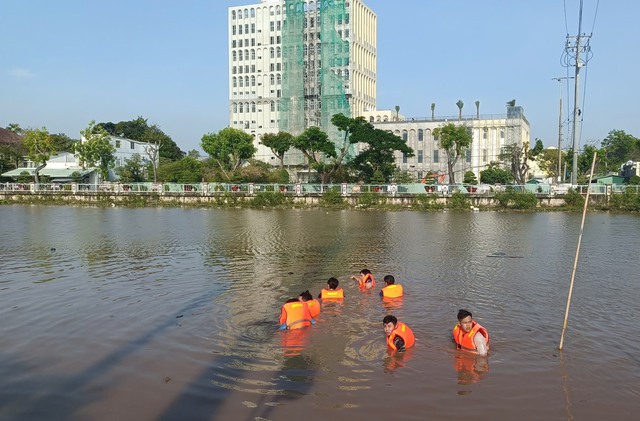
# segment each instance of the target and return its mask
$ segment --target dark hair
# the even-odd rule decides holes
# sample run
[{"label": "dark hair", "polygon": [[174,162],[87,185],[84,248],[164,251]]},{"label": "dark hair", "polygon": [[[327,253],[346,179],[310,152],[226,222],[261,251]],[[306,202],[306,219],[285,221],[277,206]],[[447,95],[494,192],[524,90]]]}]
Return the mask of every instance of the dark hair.
[{"label": "dark hair", "polygon": [[332,277],[328,279],[327,283],[330,289],[333,290],[337,288],[339,284],[338,278]]},{"label": "dark hair", "polygon": [[391,315],[388,315],[383,318],[383,325],[385,325],[389,323],[393,323],[394,327],[397,323],[397,319],[395,316]]},{"label": "dark hair", "polygon": [[300,300],[296,298],[291,298],[287,300],[286,303],[297,302]]},{"label": "dark hair", "polygon": [[371,271],[370,270],[365,268],[366,269],[363,269],[359,272],[364,275],[371,274]]},{"label": "dark hair", "polygon": [[383,279],[386,284],[391,285],[395,283],[395,279],[393,275],[386,275]]},{"label": "dark hair", "polygon": [[309,291],[308,289],[300,294],[300,297],[302,301],[308,301],[313,300],[313,297]]},{"label": "dark hair", "polygon": [[473,317],[472,316],[472,313],[464,309],[460,309],[458,312],[457,317],[458,321],[460,321],[469,316]]}]

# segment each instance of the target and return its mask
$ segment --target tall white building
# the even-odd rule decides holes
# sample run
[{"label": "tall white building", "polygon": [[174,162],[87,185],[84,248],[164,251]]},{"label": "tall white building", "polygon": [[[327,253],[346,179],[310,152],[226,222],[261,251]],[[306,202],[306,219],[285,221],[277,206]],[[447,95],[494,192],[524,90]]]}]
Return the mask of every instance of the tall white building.
[{"label": "tall white building", "polygon": [[[319,126],[333,138],[338,135],[330,120],[332,115],[340,112],[351,117],[376,109],[377,17],[361,0],[263,0],[257,4],[229,7],[228,13],[229,55],[229,126],[255,135],[256,158],[269,162],[276,159],[269,149],[260,144],[261,136],[266,133],[276,133],[282,130],[298,135],[308,127]],[[286,159],[289,164],[302,164],[302,154],[292,152]]]}]

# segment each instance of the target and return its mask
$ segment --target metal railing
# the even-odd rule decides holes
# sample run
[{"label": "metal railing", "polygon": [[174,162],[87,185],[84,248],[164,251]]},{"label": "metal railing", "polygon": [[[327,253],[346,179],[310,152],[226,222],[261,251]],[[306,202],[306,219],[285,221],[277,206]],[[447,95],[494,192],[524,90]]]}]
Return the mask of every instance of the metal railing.
[{"label": "metal railing", "polygon": [[305,196],[323,195],[330,191],[339,193],[344,196],[356,196],[364,194],[395,195],[405,195],[432,194],[445,196],[457,192],[471,195],[490,196],[496,193],[511,190],[518,192],[528,192],[543,196],[561,196],[573,190],[585,196],[588,191],[592,195],[604,195],[619,194],[628,191],[639,194],[640,186],[615,184],[611,185],[600,184],[580,185],[575,186],[540,184],[511,185],[425,184],[420,183],[402,184],[341,184],[273,183],[269,184],[243,183],[145,183],[110,183],[96,184],[54,183],[0,183],[0,192],[13,192],[23,194],[78,194],[97,193],[124,194],[196,195],[211,196],[227,194],[248,195],[255,195],[262,192],[274,192],[286,195]]}]

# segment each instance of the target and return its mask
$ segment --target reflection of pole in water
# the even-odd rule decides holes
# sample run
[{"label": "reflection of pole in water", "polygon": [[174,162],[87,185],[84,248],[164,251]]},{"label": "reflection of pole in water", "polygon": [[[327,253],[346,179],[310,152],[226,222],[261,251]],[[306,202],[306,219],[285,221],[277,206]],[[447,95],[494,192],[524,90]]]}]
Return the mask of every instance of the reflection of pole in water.
[{"label": "reflection of pole in water", "polygon": [[567,415],[567,420],[573,420],[573,417],[571,409],[571,402],[569,394],[568,385],[568,374],[565,366],[562,352],[560,352],[560,357],[562,377],[562,384],[563,392],[565,400],[565,407]]}]

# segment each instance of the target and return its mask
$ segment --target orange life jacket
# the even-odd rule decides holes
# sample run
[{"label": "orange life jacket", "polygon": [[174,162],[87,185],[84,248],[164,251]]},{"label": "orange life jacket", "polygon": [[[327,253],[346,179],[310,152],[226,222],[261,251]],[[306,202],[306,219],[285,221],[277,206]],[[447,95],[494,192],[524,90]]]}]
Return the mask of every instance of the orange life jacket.
[{"label": "orange life jacket", "polygon": [[366,288],[367,286],[367,282],[370,282],[370,288],[375,288],[376,284],[372,274],[368,273],[364,277],[360,278],[358,278],[359,282],[359,287],[362,288]]},{"label": "orange life jacket", "polygon": [[286,323],[287,329],[297,329],[310,326],[312,318],[310,314],[309,309],[306,303],[297,301],[299,302],[295,302],[285,303],[282,307],[281,311],[280,324]]},{"label": "orange life jacket", "polygon": [[341,288],[334,290],[329,290],[325,288],[321,290],[321,297],[323,300],[326,299],[343,299],[344,297],[344,292]]},{"label": "orange life jacket", "polygon": [[312,318],[316,318],[316,316],[320,314],[321,310],[320,302],[316,299],[313,299],[306,302],[307,305],[311,316]]},{"label": "orange life jacket", "polygon": [[402,297],[403,295],[403,287],[400,285],[396,284],[392,284],[386,286],[381,290],[383,298],[395,298]]},{"label": "orange life jacket", "polygon": [[474,341],[474,336],[478,333],[482,334],[485,337],[488,351],[489,347],[489,335],[487,330],[477,322],[473,321],[471,331],[465,333],[460,327],[457,323],[453,330],[453,336],[459,350],[460,349],[470,351],[475,351],[477,348]]},{"label": "orange life jacket", "polygon": [[401,322],[398,322],[395,329],[392,332],[387,339],[387,345],[393,350],[397,350],[394,341],[395,337],[397,336],[403,339],[405,344],[405,348],[407,349],[414,345],[415,341],[414,335],[412,331],[408,326]]}]

